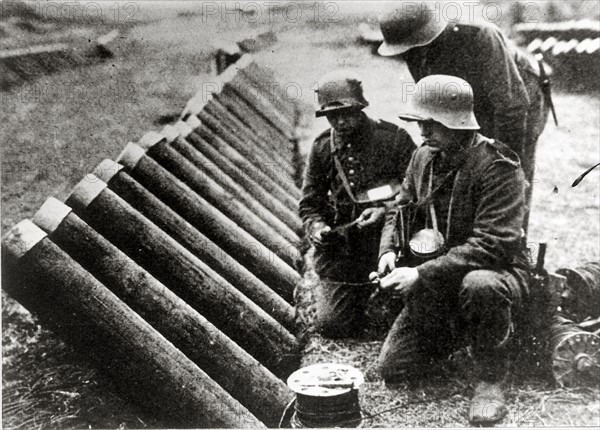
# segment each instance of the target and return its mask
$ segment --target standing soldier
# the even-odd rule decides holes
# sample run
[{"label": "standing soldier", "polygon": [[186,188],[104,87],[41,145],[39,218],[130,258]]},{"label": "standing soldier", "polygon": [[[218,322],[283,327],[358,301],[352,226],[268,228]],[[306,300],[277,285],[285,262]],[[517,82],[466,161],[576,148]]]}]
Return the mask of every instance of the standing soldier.
[{"label": "standing soldier", "polygon": [[320,108],[316,113],[317,117],[325,116],[332,126],[317,137],[311,148],[305,172],[299,211],[308,236],[315,247],[314,267],[322,282],[317,287],[317,327],[322,334],[332,337],[352,336],[358,326],[370,292],[364,285],[370,272],[377,263],[379,241],[384,212],[383,203],[392,199],[397,192],[415,145],[407,132],[392,123],[371,119],[362,110],[369,104],[364,97],[360,79],[352,73],[345,71],[335,71],[323,77],[317,91]]},{"label": "standing soldier", "polygon": [[[397,200],[398,206],[388,211],[381,241],[379,273],[391,272],[381,280],[381,288],[394,288],[403,294],[405,306],[386,338],[378,360],[378,367],[385,381],[413,381],[427,378],[458,347],[467,343],[474,355],[478,380],[470,411],[470,421],[474,424],[490,424],[501,420],[506,413],[503,385],[508,366],[508,353],[514,330],[528,308],[529,265],[521,238],[524,212],[524,178],[517,155],[504,144],[477,134],[479,126],[473,112],[473,95],[471,87],[463,79],[442,75],[431,75],[418,82],[407,113],[400,116],[407,121],[417,121],[424,141],[412,158]],[[397,255],[401,256],[400,267],[396,268]]]},{"label": "standing soldier", "polygon": [[[503,142],[519,155],[527,181],[531,184],[534,175],[535,156],[537,141],[546,124],[550,99],[547,77],[540,77],[540,66],[536,60],[518,50],[495,25],[449,23],[439,9],[439,2],[418,2],[405,1],[394,3],[380,18],[380,25],[384,40],[378,51],[380,55],[389,56],[402,55],[415,82],[428,75],[441,74],[456,76],[466,80],[472,86],[474,95],[474,111],[483,135]],[[530,206],[532,190],[530,186],[526,192],[526,203]],[[527,228],[528,210],[523,225]]]}]

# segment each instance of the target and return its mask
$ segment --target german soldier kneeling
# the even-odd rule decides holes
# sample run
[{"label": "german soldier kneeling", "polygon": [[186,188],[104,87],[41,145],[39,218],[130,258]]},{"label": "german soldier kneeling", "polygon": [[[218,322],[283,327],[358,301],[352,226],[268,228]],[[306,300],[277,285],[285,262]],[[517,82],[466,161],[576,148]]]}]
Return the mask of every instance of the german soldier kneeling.
[{"label": "german soldier kneeling", "polygon": [[325,116],[332,127],[318,136],[311,147],[305,172],[299,209],[308,236],[315,247],[314,268],[321,279],[315,292],[317,313],[316,328],[324,335],[332,337],[356,336],[364,319],[362,315],[371,291],[363,284],[369,282],[368,275],[377,263],[379,243],[384,214],[383,203],[394,199],[415,146],[406,130],[388,122],[369,118],[362,110],[369,104],[364,97],[360,79],[349,71],[335,71],[324,76],[320,81],[317,93],[320,108],[316,113],[316,117]]},{"label": "german soldier kneeling", "polygon": [[405,306],[388,335],[378,359],[378,368],[386,382],[418,380],[424,378],[465,340],[471,348],[477,367],[478,382],[470,411],[470,420],[474,425],[500,421],[506,413],[503,385],[507,370],[507,348],[512,338],[515,316],[524,311],[523,304],[528,293],[529,267],[521,238],[524,212],[524,175],[517,155],[501,142],[491,140],[477,133],[479,126],[473,113],[473,98],[471,86],[460,78],[444,75],[431,75],[417,82],[417,91],[410,100],[408,113],[399,116],[404,120],[417,121],[424,141],[412,157],[394,209],[387,212],[380,247],[379,273],[388,273],[381,281],[381,288],[394,288],[404,296]]}]

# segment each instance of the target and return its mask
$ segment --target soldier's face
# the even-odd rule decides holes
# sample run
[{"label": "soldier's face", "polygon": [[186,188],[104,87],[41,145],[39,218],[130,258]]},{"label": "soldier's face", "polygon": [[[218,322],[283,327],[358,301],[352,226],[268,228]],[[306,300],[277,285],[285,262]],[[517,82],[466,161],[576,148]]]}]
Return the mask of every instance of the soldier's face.
[{"label": "soldier's face", "polygon": [[440,152],[444,153],[446,152],[457,143],[458,133],[454,130],[448,128],[436,121],[429,120],[427,121],[419,121],[418,123],[423,140],[423,144],[429,146],[432,152]]},{"label": "soldier's face", "polygon": [[326,115],[331,126],[339,135],[344,136],[352,135],[358,131],[361,125],[362,115],[362,111],[350,110],[342,110],[338,111],[334,111]]}]

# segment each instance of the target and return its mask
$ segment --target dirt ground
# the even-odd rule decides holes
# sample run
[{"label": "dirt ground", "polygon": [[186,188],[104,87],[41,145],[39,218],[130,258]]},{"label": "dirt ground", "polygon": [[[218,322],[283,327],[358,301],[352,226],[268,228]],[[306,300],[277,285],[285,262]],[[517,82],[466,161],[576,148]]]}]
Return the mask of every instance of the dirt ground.
[{"label": "dirt ground", "polygon": [[[257,31],[275,30],[277,43],[255,54],[258,62],[273,72],[279,85],[286,89],[290,99],[301,101],[306,114],[301,129],[304,153],[314,135],[326,126],[325,120],[311,120],[315,83],[324,72],[337,67],[351,68],[363,77],[370,114],[401,123],[395,116],[402,106],[402,83],[410,79],[406,68],[396,59],[373,56],[370,47],[356,43],[357,14],[337,14],[327,21],[327,9],[303,9],[297,22],[281,18],[281,10],[271,25],[241,15],[237,21],[230,16],[201,16],[197,7],[187,6],[184,11],[161,11],[140,2],[139,20],[127,26],[115,47],[116,56],[96,65],[55,73],[1,94],[0,131],[2,138],[2,233],[22,219],[31,217],[49,195],[63,200],[78,181],[104,158],[115,158],[128,141],[135,141],[146,131],[160,129],[162,121],[180,113],[189,98],[211,81],[210,52],[222,39],[237,40]],[[131,428],[164,427],[168,424],[122,399],[117,381],[109,381],[55,335],[40,327],[35,319],[2,292],[2,337],[3,427],[18,429],[71,428]],[[598,261],[600,229],[599,214],[600,176],[596,169],[578,187],[571,188],[572,181],[600,158],[600,100],[597,94],[556,94],[555,101],[561,127],[549,123],[539,143],[530,236],[533,252],[541,241],[548,242],[547,269],[576,266],[585,261]],[[467,425],[467,404],[472,389],[468,368],[445,379],[418,387],[387,387],[374,376],[361,388],[361,403],[368,427],[463,427]],[[600,426],[600,387],[550,388],[537,381],[512,381],[508,416],[501,426],[516,427],[565,426]],[[304,363],[334,361],[354,365],[367,373],[381,345],[381,337],[332,342],[313,335],[306,346]],[[97,28],[87,22],[78,24],[80,30],[101,32],[107,25]],[[411,134],[418,141],[415,126],[404,124]]]}]

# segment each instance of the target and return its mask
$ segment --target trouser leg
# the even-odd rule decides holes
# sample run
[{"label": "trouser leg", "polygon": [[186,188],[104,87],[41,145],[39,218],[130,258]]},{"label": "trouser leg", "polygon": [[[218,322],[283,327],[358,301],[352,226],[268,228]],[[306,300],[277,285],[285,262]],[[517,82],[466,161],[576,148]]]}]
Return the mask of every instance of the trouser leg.
[{"label": "trouser leg", "polygon": [[513,318],[515,314],[522,311],[522,299],[524,292],[524,278],[517,273],[512,273],[505,271],[476,270],[468,273],[462,281],[459,293],[459,302],[460,316],[463,321],[467,336],[470,340],[474,356],[478,366],[479,378],[488,381],[500,380],[506,373],[508,362],[508,345],[513,333]]},{"label": "trouser leg", "polygon": [[328,337],[337,338],[356,336],[365,325],[366,319],[364,315],[367,300],[372,291],[371,285],[367,283],[361,284],[354,284],[322,280],[317,287],[316,294],[317,306],[316,304],[317,315],[316,328],[323,335]]},{"label": "trouser leg", "polygon": [[394,323],[384,343],[376,364],[381,376],[388,382],[414,381],[422,379],[434,373],[439,366],[440,362],[446,359],[451,352],[454,341],[452,309],[455,308],[453,294],[446,294],[438,292],[443,286],[438,285],[437,289],[419,288],[419,293],[408,297],[404,308]]},{"label": "trouser leg", "polygon": [[317,316],[316,327],[321,334],[330,337],[344,337],[356,335],[359,330],[365,326],[366,320],[364,314],[368,299],[373,290],[373,286],[368,281],[368,274],[376,268],[377,256],[375,250],[368,248],[357,246],[348,251],[338,249],[330,250],[316,250],[314,261],[315,270],[321,279],[315,290]]}]

